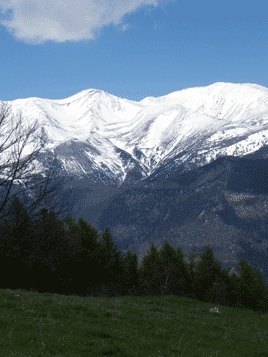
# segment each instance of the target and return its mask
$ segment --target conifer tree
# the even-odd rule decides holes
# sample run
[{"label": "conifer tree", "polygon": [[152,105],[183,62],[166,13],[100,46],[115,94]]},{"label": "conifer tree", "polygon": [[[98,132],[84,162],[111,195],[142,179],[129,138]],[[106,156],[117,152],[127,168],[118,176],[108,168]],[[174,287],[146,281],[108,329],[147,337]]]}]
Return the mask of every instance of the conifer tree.
[{"label": "conifer tree", "polygon": [[0,264],[3,270],[8,270],[9,274],[4,275],[1,280],[1,287],[16,286],[19,284],[22,286],[26,286],[29,278],[28,269],[28,260],[27,247],[31,246],[33,241],[34,231],[33,224],[22,204],[15,195],[9,204],[10,215],[3,220],[0,230],[0,239],[1,253]]},{"label": "conifer tree", "polygon": [[240,274],[240,282],[237,287],[236,291],[237,305],[238,306],[249,308],[257,311],[268,312],[268,292],[262,274],[259,269],[254,270],[251,266],[245,259],[241,259],[237,266],[238,273]]},{"label": "conifer tree", "polygon": [[[35,268],[30,268],[35,278],[35,288],[39,287],[42,291],[44,289],[53,291],[58,284],[58,271],[59,265],[64,264],[68,258],[71,252],[65,230],[63,226],[63,222],[58,219],[53,211],[48,212],[48,210],[42,207],[41,211],[40,218],[35,221],[35,239],[32,245],[30,259],[32,264]],[[37,270],[38,265],[38,274],[36,274]]]},{"label": "conifer tree", "polygon": [[184,255],[181,249],[178,246],[177,251],[173,248],[166,242],[162,248],[159,253],[162,260],[163,268],[163,273],[165,284],[165,290],[175,295],[184,296],[188,290],[189,274],[187,265],[184,259]]},{"label": "conifer tree", "polygon": [[59,259],[64,250],[67,246],[66,242],[65,231],[63,224],[56,216],[54,211],[49,211],[45,208],[41,208],[41,217],[35,222],[36,228],[36,233],[38,238],[36,240],[36,249],[38,249],[38,253],[39,255],[38,260],[42,259],[47,262],[47,265],[51,267],[55,270],[58,265]]},{"label": "conifer tree", "polygon": [[159,252],[159,256],[161,261],[162,268],[161,266],[160,278],[161,284],[162,285],[165,292],[167,291],[173,277],[174,272],[177,268],[176,253],[175,249],[170,246],[166,241]]},{"label": "conifer tree", "polygon": [[204,298],[204,301],[211,302],[226,306],[233,307],[237,306],[237,289],[240,283],[240,278],[234,273],[231,275],[229,275],[230,267],[222,277],[218,278],[214,284],[213,282],[213,287],[208,291]]},{"label": "conifer tree", "polygon": [[126,255],[124,257],[124,266],[123,281],[125,288],[124,290],[128,292],[132,292],[134,294],[136,293],[139,287],[140,283],[138,276],[138,259],[137,254],[133,254],[128,250]]},{"label": "conifer tree", "polygon": [[56,271],[59,282],[59,287],[62,292],[72,294],[77,287],[79,281],[78,277],[82,276],[81,275],[81,270],[79,271],[77,266],[78,264],[79,256],[81,248],[81,244],[79,243],[82,239],[80,233],[81,229],[77,225],[74,219],[69,216],[65,219],[65,226],[63,227],[65,232],[65,236],[68,243],[68,254],[65,255],[65,259],[61,259]]},{"label": "conifer tree", "polygon": [[194,252],[196,251],[196,248],[194,246],[192,249],[192,251],[187,257],[189,261],[189,264],[187,264],[188,270],[188,278],[189,276],[188,284],[190,292],[192,293],[194,292],[194,288],[196,276],[196,271],[197,263],[195,262],[196,258],[199,254]]},{"label": "conifer tree", "polygon": [[150,293],[161,294],[162,292],[162,281],[163,283],[162,274],[162,268],[161,259],[158,251],[153,242],[147,255],[143,259],[141,268],[139,270],[139,278],[141,282],[141,288],[143,288],[144,292]]},{"label": "conifer tree", "polygon": [[66,234],[70,237],[69,244],[73,245],[71,246],[72,258],[72,263],[66,266],[62,265],[61,272],[61,276],[65,278],[65,293],[70,292],[68,293],[84,294],[91,292],[96,289],[96,286],[100,283],[100,279],[102,268],[101,255],[100,251],[101,249],[101,245],[98,241],[98,231],[88,223],[84,219],[80,217],[77,225],[74,219],[70,218],[66,221],[69,227],[69,232]]},{"label": "conifer tree", "polygon": [[[121,295],[125,293],[126,287],[132,282],[126,280],[125,276],[126,272],[126,263],[121,251],[116,251],[114,256],[113,273],[113,282],[112,282],[116,288],[116,293]],[[132,271],[136,271],[130,265],[130,267]],[[136,276],[132,275],[132,279],[135,281],[134,277]],[[131,263],[133,264],[133,259],[131,259]]]},{"label": "conifer tree", "polygon": [[[65,223],[65,227],[64,228],[66,237],[67,237],[71,251],[73,256],[77,255],[81,249],[81,229],[83,230],[85,228],[86,232],[88,228],[90,228],[89,229],[91,233],[91,225],[89,224],[89,227],[87,227],[88,225],[83,219],[84,218],[79,218],[78,223],[77,225],[76,222],[72,217],[68,216],[64,223]],[[97,232],[95,229],[94,234],[95,237],[95,233],[97,237]],[[84,222],[85,226],[84,226],[82,222]]]},{"label": "conifer tree", "polygon": [[211,248],[205,247],[201,255],[200,256],[201,260],[199,262],[196,267],[197,269],[196,273],[195,288],[195,293],[203,302],[205,294],[212,288],[214,283],[217,283],[219,278],[223,277],[227,273],[223,269],[220,262],[214,258],[214,254]]},{"label": "conifer tree", "polygon": [[1,244],[4,246],[9,247],[8,253],[17,251],[17,252],[21,251],[22,244],[26,242],[26,238],[29,234],[31,237],[31,232],[34,233],[33,223],[32,223],[31,219],[24,208],[22,204],[15,195],[9,204],[10,213],[9,217],[4,219],[4,224],[2,225]]},{"label": "conifer tree", "polygon": [[101,266],[102,266],[101,280],[105,287],[107,287],[110,292],[113,285],[114,288],[120,289],[119,285],[123,275],[124,269],[124,261],[122,253],[118,250],[117,245],[113,242],[112,235],[107,227],[104,232],[100,241],[101,245],[100,254],[100,261],[102,262]]}]

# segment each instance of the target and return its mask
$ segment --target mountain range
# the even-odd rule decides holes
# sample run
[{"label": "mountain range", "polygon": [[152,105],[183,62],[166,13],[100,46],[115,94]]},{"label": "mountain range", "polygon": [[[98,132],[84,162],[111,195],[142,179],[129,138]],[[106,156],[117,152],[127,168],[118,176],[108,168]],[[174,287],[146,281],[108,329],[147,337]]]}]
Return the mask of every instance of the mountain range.
[{"label": "mountain range", "polygon": [[[268,162],[268,88],[255,84],[236,84],[218,82],[205,87],[189,88],[156,98],[148,97],[138,102],[122,99],[100,90],[91,89],[85,90],[65,99],[55,100],[36,98],[19,99],[0,103],[8,105],[13,116],[21,115],[24,125],[32,124],[36,119],[40,127],[37,131],[47,143],[38,157],[39,168],[38,173],[46,174],[51,163],[57,168],[57,177],[64,179],[57,193],[71,208],[73,218],[83,217],[102,233],[106,227],[110,229],[115,242],[120,250],[138,253],[139,266],[152,241],[160,249],[166,240],[176,249],[179,245],[187,256],[194,246],[200,254],[206,244],[212,248],[216,258],[220,260],[224,267],[234,267],[240,259],[246,259],[254,268],[260,268],[268,284],[267,228]],[[21,156],[28,156],[31,145],[27,145]],[[1,153],[1,162],[6,161],[6,156]],[[26,184],[21,180],[17,180],[16,184]],[[31,184],[38,182],[34,179]]]}]

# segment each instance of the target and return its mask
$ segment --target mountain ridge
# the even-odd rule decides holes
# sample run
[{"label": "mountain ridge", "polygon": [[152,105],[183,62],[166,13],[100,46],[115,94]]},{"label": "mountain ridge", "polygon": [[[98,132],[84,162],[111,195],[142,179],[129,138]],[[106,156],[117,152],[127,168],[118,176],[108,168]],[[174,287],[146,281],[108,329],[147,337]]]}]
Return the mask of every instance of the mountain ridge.
[{"label": "mountain ridge", "polygon": [[[139,102],[118,98],[103,91],[91,89],[82,91],[65,99],[55,100],[36,98],[20,99],[8,102],[14,115],[21,111],[25,122],[33,123],[37,116],[43,134],[47,139],[46,149],[57,155],[65,170],[72,174],[81,176],[93,173],[97,170],[108,172],[108,177],[115,177],[118,185],[122,184],[129,171],[139,164],[140,175],[144,178],[155,170],[166,160],[172,159],[181,153],[182,149],[192,156],[192,165],[197,167],[214,159],[218,156],[231,154],[237,156],[255,151],[267,142],[268,104],[268,89],[258,85],[217,82],[209,86],[190,88],[181,91],[177,91],[158,98],[145,98]],[[63,151],[67,151],[71,143],[77,151],[83,151],[88,160],[80,159],[79,155],[74,155],[74,159],[64,156]],[[179,162],[189,161],[187,156]],[[200,162],[195,162],[198,156]],[[130,162],[126,166],[125,161]],[[93,167],[90,161],[94,162]]]},{"label": "mountain ridge", "polygon": [[[267,173],[268,109],[268,88],[253,84],[235,84],[218,82],[209,86],[190,88],[157,98],[149,97],[137,102],[119,98],[102,91],[88,89],[62,100],[20,100],[9,102],[13,115],[21,109],[25,125],[37,118],[41,126],[40,130],[46,141],[46,146],[38,158],[44,174],[52,161],[57,168],[57,176],[65,178],[57,194],[69,202],[75,219],[83,217],[101,232],[108,226],[119,248],[126,252],[127,247],[138,254],[140,264],[145,251],[153,241],[160,247],[166,238],[175,247],[181,244],[184,253],[188,254],[191,247],[196,246],[199,253],[205,245],[213,246],[216,258],[233,266],[241,257],[246,258],[255,267],[260,267],[268,278],[266,250],[267,231],[266,222]],[[232,196],[236,201],[228,200]],[[241,215],[242,210],[248,213]]]}]

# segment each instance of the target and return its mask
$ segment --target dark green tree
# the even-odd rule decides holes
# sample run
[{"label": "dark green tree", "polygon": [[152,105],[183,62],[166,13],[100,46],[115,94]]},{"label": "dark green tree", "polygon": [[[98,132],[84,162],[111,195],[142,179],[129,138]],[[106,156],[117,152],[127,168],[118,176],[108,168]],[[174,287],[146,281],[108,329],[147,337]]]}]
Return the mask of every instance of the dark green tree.
[{"label": "dark green tree", "polygon": [[84,220],[84,219],[80,217],[77,225],[72,218],[69,218],[67,223],[69,227],[69,231],[67,234],[69,237],[69,243],[71,247],[72,257],[72,263],[68,262],[66,267],[63,263],[61,271],[62,280],[64,276],[65,293],[90,294],[101,281],[102,263],[100,249],[101,251],[101,243],[98,242],[98,231]]},{"label": "dark green tree", "polygon": [[246,260],[242,259],[237,266],[237,270],[240,275],[240,282],[237,286],[236,290],[237,306],[253,309],[255,311],[268,312],[268,293],[267,288],[265,284],[263,276],[259,269],[255,270],[254,271],[250,264]]},{"label": "dark green tree", "polygon": [[[196,274],[196,266],[197,268],[196,257],[200,254],[196,253],[195,254],[196,248],[194,247],[193,246],[192,251],[187,257],[189,261],[189,264],[187,265],[189,274],[187,275],[189,276],[188,285],[190,289],[190,294],[194,293],[194,289]],[[187,295],[189,295],[188,293]]]},{"label": "dark green tree", "polygon": [[[69,216],[64,220],[65,225],[64,226],[66,234],[69,238],[69,242],[71,247],[75,248],[75,247],[77,248],[79,244],[79,235],[80,229],[76,223],[75,219]],[[82,220],[84,219],[82,218],[81,218]]]},{"label": "dark green tree", "polygon": [[213,287],[208,291],[204,299],[204,301],[208,302],[212,302],[216,304],[232,307],[236,307],[239,295],[237,292],[238,288],[241,283],[241,280],[234,272],[231,276],[229,273],[230,268],[226,271],[227,275],[225,274],[221,277],[217,279],[215,283],[213,283]]},{"label": "dark green tree", "polygon": [[114,242],[111,233],[107,227],[104,232],[100,241],[101,245],[100,255],[101,267],[102,265],[101,274],[102,275],[101,282],[102,286],[103,286],[110,291],[115,291],[119,293],[121,282],[122,284],[122,278],[124,274],[124,259],[121,251],[118,250],[117,246]]},{"label": "dark green tree", "polygon": [[141,289],[147,294],[155,294],[157,295],[162,294],[163,278],[163,269],[160,256],[158,251],[153,242],[147,254],[143,259],[142,264],[139,270],[139,279],[141,283]]},{"label": "dark green tree", "polygon": [[9,204],[10,216],[2,221],[1,238],[1,245],[5,246],[10,248],[9,252],[14,251],[18,252],[22,246],[22,242],[26,244],[28,235],[31,237],[35,232],[31,219],[24,208],[22,204],[15,195]]},{"label": "dark green tree", "polygon": [[211,248],[205,247],[203,251],[200,256],[201,259],[197,265],[196,268],[195,290],[194,292],[199,299],[203,301],[205,296],[209,290],[213,287],[213,284],[218,282],[218,279],[222,278],[228,274],[230,270],[226,271],[222,268],[221,263],[215,259],[214,254]]},{"label": "dark green tree", "polygon": [[1,280],[1,287],[15,287],[18,283],[21,286],[26,286],[29,279],[28,268],[28,262],[27,247],[31,247],[32,243],[34,240],[34,228],[30,218],[23,206],[15,195],[9,203],[9,208],[10,216],[5,218],[1,223],[0,234],[0,240],[1,260],[0,264],[3,270],[8,269],[9,273],[3,276]]},{"label": "dark green tree", "polygon": [[35,238],[32,243],[28,257],[28,262],[30,263],[31,275],[35,288],[47,291],[51,290],[55,290],[58,285],[58,271],[60,264],[66,264],[66,261],[71,253],[69,242],[66,236],[66,232],[63,226],[63,222],[57,218],[53,211],[48,212],[48,210],[42,207],[41,211],[40,218],[35,221]]},{"label": "dark green tree", "polygon": [[166,242],[162,248],[159,253],[162,261],[163,267],[163,275],[164,280],[161,281],[165,283],[164,284],[165,291],[174,294],[172,295],[184,296],[189,289],[188,285],[189,281],[189,274],[187,264],[184,260],[184,255],[181,249],[178,246],[177,251],[173,248]]},{"label": "dark green tree", "polygon": [[124,264],[123,268],[124,268],[122,276],[122,281],[121,285],[123,289],[122,290],[123,293],[132,294],[136,294],[140,284],[138,273],[138,258],[136,254],[135,253],[133,254],[128,250],[126,254],[123,258],[124,260]]}]

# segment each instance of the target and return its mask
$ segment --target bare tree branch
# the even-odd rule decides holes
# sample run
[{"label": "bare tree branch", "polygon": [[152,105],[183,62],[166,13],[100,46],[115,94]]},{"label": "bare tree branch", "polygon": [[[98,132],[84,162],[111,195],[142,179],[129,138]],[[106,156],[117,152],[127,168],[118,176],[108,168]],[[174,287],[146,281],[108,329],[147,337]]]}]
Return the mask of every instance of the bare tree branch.
[{"label": "bare tree branch", "polygon": [[[4,106],[4,109],[0,115],[0,138],[6,139],[4,143],[0,145],[0,157],[3,162],[4,158],[3,152],[12,147],[13,147],[12,157],[4,165],[0,165],[0,176],[7,176],[2,182],[0,177],[0,187],[6,185],[6,195],[4,200],[0,199],[0,220],[10,215],[11,210],[10,209],[6,211],[7,203],[15,196],[22,193],[28,202],[31,199],[24,193],[35,190],[40,187],[39,195],[29,207],[25,207],[29,216],[34,212],[37,207],[41,205],[45,198],[45,206],[49,200],[50,205],[53,197],[57,196],[57,192],[51,197],[49,194],[58,190],[56,187],[60,182],[49,190],[47,190],[48,185],[54,177],[55,171],[51,172],[52,164],[49,170],[50,174],[40,182],[38,185],[34,184],[29,188],[25,188],[15,194],[11,195],[11,190],[15,180],[20,180],[28,182],[31,178],[37,179],[41,179],[42,175],[37,173],[33,174],[27,174],[35,171],[36,167],[33,161],[37,159],[41,151],[45,145],[44,139],[40,136],[32,135],[33,140],[28,143],[35,142],[36,144],[39,138],[41,141],[41,146],[36,151],[37,144],[34,150],[30,155],[26,155],[22,160],[21,156],[22,152],[31,134],[32,134],[38,129],[35,122],[34,127],[23,129],[23,134],[19,133],[16,137],[15,141],[13,140],[8,146],[4,147],[4,146],[15,130],[21,127],[21,113],[20,115],[20,119],[15,128],[9,131],[8,137],[3,132],[2,128],[4,123],[4,119],[7,119],[8,111]],[[64,213],[70,209],[70,204],[63,212],[63,206],[67,207],[66,204],[61,205],[60,211],[56,212],[55,209],[58,204],[49,207],[49,209],[54,211],[57,216]],[[41,213],[39,212],[33,215],[32,214],[32,219],[39,217]],[[25,137],[22,147],[19,149],[20,140]],[[41,193],[41,187],[45,182],[45,187]],[[16,153],[15,146],[18,142],[17,149]],[[29,167],[32,163],[33,167]]]}]

